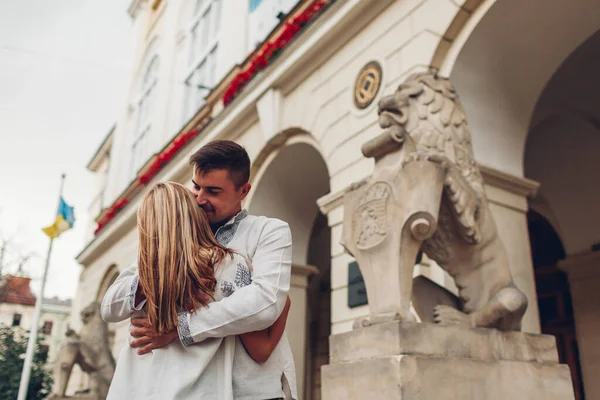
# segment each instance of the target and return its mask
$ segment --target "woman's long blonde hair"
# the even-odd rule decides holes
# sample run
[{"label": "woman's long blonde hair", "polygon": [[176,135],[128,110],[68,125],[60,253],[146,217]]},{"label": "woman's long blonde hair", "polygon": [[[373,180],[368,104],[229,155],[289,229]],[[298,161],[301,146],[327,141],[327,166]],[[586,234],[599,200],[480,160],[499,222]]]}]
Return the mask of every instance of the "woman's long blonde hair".
[{"label": "woman's long blonde hair", "polygon": [[149,320],[155,331],[161,335],[176,328],[178,321],[178,310],[186,309],[190,313],[207,304],[213,297],[216,284],[214,269],[225,257],[232,255],[232,251],[219,244],[214,237],[205,214],[200,210],[191,192],[181,184],[170,182],[156,183],[145,195],[138,210],[137,219],[139,234],[139,251],[138,256],[139,278],[141,289],[147,300],[146,307]]}]

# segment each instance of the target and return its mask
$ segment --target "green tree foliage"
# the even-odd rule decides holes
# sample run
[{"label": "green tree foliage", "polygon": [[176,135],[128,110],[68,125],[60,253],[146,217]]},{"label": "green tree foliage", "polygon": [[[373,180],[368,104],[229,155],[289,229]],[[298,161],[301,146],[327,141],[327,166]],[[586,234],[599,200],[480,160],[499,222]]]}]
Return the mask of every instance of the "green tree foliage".
[{"label": "green tree foliage", "polygon": [[[21,375],[27,346],[28,336],[21,329],[8,326],[0,325],[0,400],[13,400],[17,399]],[[41,342],[42,338],[38,336],[29,385],[27,399],[30,400],[46,398],[50,392],[52,384],[52,379],[51,374],[46,365],[48,354],[47,348]]]}]

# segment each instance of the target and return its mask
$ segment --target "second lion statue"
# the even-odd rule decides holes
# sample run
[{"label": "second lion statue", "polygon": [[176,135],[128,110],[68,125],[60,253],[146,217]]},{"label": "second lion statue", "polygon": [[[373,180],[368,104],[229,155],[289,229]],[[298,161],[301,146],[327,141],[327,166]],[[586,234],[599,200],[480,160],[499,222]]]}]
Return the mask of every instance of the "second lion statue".
[{"label": "second lion statue", "polygon": [[[362,326],[388,320],[414,321],[410,308],[413,291],[413,269],[420,250],[436,262],[453,277],[459,292],[457,301],[438,305],[429,313],[431,322],[520,331],[522,318],[527,308],[527,297],[515,286],[510,270],[506,250],[500,238],[488,204],[480,171],[475,161],[469,129],[464,111],[454,88],[448,79],[440,78],[433,72],[413,74],[391,95],[382,98],[379,104],[379,123],[384,133],[362,146],[363,155],[375,158],[374,172],[370,178],[352,185],[344,195],[344,230],[342,243],[346,250],[357,259],[365,281],[372,316],[358,322]],[[430,282],[432,294],[436,285]]]},{"label": "second lion statue", "polygon": [[106,398],[115,369],[115,362],[108,343],[108,327],[106,322],[101,319],[100,312],[100,303],[93,302],[82,310],[80,314],[83,325],[79,333],[69,330],[67,334],[67,342],[60,350],[57,355],[54,368],[54,379],[53,392],[49,399],[64,399],[70,377],[74,366],[78,365],[83,371],[89,375],[89,391],[74,397],[78,399],[83,398],[93,400],[101,400]]}]

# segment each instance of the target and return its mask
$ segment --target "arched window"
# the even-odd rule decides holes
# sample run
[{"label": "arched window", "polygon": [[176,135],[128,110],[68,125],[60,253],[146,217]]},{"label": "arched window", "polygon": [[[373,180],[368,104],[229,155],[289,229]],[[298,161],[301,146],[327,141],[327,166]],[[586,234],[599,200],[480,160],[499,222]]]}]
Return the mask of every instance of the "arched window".
[{"label": "arched window", "polygon": [[189,27],[189,53],[185,78],[185,93],[184,116],[186,120],[192,117],[203,104],[207,95],[217,82],[217,58],[221,17],[221,0],[196,0]]},{"label": "arched window", "polygon": [[132,145],[132,175],[133,177],[149,158],[151,149],[152,108],[156,86],[158,80],[159,60],[158,56],[154,55],[147,64],[146,68],[143,70],[143,77],[139,86],[138,98],[136,104],[136,119],[135,128]]}]

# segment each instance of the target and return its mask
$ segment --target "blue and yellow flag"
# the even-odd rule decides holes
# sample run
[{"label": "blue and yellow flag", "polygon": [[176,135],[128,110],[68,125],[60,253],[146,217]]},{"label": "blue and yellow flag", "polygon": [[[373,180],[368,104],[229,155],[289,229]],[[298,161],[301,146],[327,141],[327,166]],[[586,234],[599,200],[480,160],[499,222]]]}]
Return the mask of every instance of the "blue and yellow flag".
[{"label": "blue and yellow flag", "polygon": [[42,229],[44,233],[53,239],[58,237],[64,232],[73,227],[75,221],[74,214],[74,208],[66,203],[61,196],[56,219],[52,225]]}]

